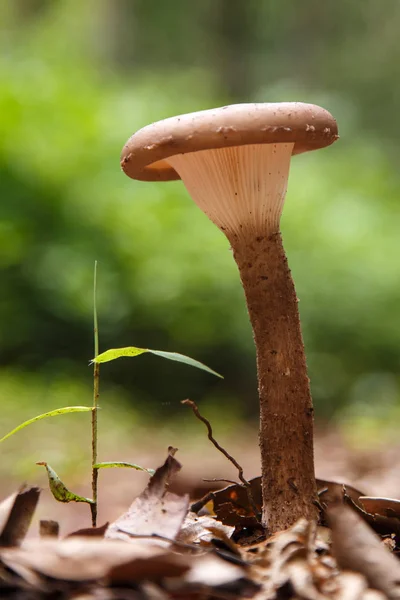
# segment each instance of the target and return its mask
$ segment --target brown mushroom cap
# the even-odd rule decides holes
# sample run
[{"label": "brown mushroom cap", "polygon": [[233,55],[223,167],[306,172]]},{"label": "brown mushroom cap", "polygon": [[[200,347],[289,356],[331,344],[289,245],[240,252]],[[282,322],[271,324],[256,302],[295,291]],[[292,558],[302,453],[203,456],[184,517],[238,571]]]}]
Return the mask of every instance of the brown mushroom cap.
[{"label": "brown mushroom cap", "polygon": [[121,157],[121,167],[130,178],[147,181],[163,181],[180,179],[179,175],[166,161],[171,156],[203,150],[254,144],[285,143],[294,143],[293,155],[329,146],[338,138],[337,123],[330,113],[319,106],[297,102],[289,103],[267,103],[239,104],[177,116],[156,122],[137,131],[124,146]]}]

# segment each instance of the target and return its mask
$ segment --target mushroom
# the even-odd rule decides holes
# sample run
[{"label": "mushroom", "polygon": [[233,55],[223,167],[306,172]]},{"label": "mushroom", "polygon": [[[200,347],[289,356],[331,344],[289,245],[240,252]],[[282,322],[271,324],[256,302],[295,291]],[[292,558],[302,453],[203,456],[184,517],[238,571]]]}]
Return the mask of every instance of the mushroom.
[{"label": "mushroom", "polygon": [[313,450],[313,409],[298,310],[298,301],[281,239],[280,222],[287,186],[291,155],[330,146],[338,137],[336,120],[325,110],[312,104],[296,103],[240,104],[173,117],[145,127],[134,134],[123,148],[121,166],[130,178],[146,181],[162,181],[182,179],[193,200],[228,238],[241,276],[256,347],[260,414],[260,444],[262,471],[263,524],[269,533],[288,528],[301,517],[316,521],[318,516]]}]

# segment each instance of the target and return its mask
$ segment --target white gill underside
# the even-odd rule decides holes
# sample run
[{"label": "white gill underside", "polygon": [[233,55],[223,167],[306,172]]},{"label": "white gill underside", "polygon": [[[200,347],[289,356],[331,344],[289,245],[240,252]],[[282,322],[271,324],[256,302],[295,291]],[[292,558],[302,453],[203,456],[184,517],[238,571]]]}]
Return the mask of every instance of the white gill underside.
[{"label": "white gill underside", "polygon": [[203,211],[228,237],[238,235],[244,230],[252,230],[255,235],[278,230],[286,192],[293,144],[275,144],[249,145],[207,150],[172,156],[167,160],[179,174],[193,200]]}]

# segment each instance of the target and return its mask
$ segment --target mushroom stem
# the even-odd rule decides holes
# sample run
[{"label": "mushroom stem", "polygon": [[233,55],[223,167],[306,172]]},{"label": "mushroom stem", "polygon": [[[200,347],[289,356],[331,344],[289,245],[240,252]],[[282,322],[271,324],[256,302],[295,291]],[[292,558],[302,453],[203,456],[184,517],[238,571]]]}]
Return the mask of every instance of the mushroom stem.
[{"label": "mushroom stem", "polygon": [[262,471],[263,523],[269,533],[288,528],[301,517],[316,521],[318,513],[316,504],[317,496],[314,468],[313,445],[313,411],[298,309],[298,301],[279,231],[264,232],[258,236],[251,235],[229,236],[236,262],[240,272],[257,349],[257,364],[260,406],[260,443]]}]

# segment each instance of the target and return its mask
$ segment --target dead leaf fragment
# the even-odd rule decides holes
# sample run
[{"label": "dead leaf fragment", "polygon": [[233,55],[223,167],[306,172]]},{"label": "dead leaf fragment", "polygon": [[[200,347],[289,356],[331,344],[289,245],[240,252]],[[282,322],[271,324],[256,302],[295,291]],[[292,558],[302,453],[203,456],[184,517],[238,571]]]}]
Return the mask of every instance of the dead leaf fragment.
[{"label": "dead leaf fragment", "polygon": [[347,484],[329,481],[320,479],[316,479],[319,500],[323,508],[339,502],[346,502],[347,497],[358,507],[362,509],[363,508],[359,500],[361,495],[362,496],[366,494]]},{"label": "dead leaf fragment", "polygon": [[244,568],[226,561],[212,554],[208,554],[196,558],[192,563],[191,569],[187,572],[183,578],[184,583],[179,585],[181,595],[186,589],[187,595],[181,596],[184,598],[192,597],[191,593],[200,593],[200,598],[252,598],[260,589],[260,584],[250,579],[247,574]]},{"label": "dead leaf fragment", "polygon": [[[139,497],[135,499],[128,511],[111,524],[105,534],[105,538],[122,539],[130,542],[134,536],[149,536],[156,535],[176,539],[188,510],[189,500],[188,496],[179,496],[167,491],[167,486],[170,478],[181,469],[181,464],[172,456],[175,452],[170,449],[169,454],[164,464],[158,468],[150,480],[148,485]],[[157,540],[151,540],[147,542],[159,545],[166,546],[168,542]]]},{"label": "dead leaf fragment", "polygon": [[0,546],[4,547],[19,546],[25,537],[30,525],[40,494],[39,488],[35,487],[26,488],[24,485],[18,492],[13,494],[4,500],[0,505]]},{"label": "dead leaf fragment", "polygon": [[[141,580],[146,565],[147,573],[151,572],[156,580],[161,569],[164,577],[169,564],[171,567],[171,576],[175,576],[177,563],[181,572],[187,570],[187,557],[172,554],[170,551],[148,545],[144,540],[134,540],[130,545],[118,540],[100,540],[93,538],[82,538],[74,537],[64,540],[38,539],[26,541],[22,548],[0,548],[0,561],[10,569],[17,572],[23,568],[40,574],[53,579],[78,582],[89,581],[98,581],[109,577],[117,579],[124,574],[130,573],[131,581]],[[125,565],[127,570],[123,570]]]},{"label": "dead leaf fragment", "polygon": [[338,587],[336,597],[337,595],[337,600],[360,600],[363,598],[364,594],[368,587],[366,579],[362,574],[349,571],[343,571],[337,578]]},{"label": "dead leaf fragment", "polygon": [[200,516],[195,513],[190,512],[186,517],[176,540],[189,544],[200,544],[204,543],[209,544],[219,533],[220,537],[225,537],[229,539],[234,531],[234,527],[228,526],[223,524],[215,518],[210,516],[204,515]]},{"label": "dead leaf fragment", "polygon": [[382,516],[400,519],[400,500],[393,499],[389,498],[377,497],[361,496],[359,499],[363,507],[368,513],[381,515]]},{"label": "dead leaf fragment", "polygon": [[110,523],[106,522],[104,525],[96,527],[84,528],[74,531],[67,535],[66,538],[77,537],[98,537],[103,538],[108,527]]},{"label": "dead leaf fragment", "polygon": [[340,567],[358,572],[365,576],[371,587],[384,592],[390,599],[400,599],[400,563],[382,544],[379,538],[365,522],[352,510],[348,507],[339,504],[330,508],[328,512],[328,517],[332,530],[332,551]]}]

